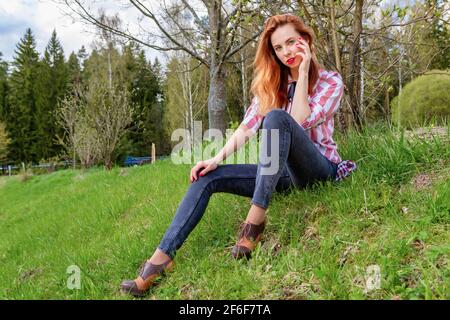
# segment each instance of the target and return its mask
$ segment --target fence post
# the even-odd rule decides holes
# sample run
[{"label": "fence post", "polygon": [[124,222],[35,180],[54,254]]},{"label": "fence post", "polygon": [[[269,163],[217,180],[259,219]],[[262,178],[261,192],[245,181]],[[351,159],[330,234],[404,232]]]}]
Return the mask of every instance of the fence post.
[{"label": "fence post", "polygon": [[11,176],[11,165],[8,165],[8,168],[9,176]]},{"label": "fence post", "polygon": [[152,143],[152,156],[151,163],[155,163],[156,161],[156,150],[155,145],[156,144]]}]

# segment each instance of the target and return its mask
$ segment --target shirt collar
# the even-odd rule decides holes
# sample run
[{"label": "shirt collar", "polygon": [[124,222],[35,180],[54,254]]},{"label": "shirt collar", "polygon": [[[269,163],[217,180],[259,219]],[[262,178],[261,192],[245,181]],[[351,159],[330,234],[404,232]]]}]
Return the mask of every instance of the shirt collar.
[{"label": "shirt collar", "polygon": [[288,75],[288,85],[292,83],[293,82],[295,81],[291,78],[290,74],[288,74]]}]

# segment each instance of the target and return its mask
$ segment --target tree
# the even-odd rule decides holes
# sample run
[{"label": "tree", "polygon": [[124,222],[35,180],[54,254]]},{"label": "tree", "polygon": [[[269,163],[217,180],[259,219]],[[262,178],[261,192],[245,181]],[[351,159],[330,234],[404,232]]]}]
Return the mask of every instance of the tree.
[{"label": "tree", "polygon": [[77,55],[73,52],[70,55],[66,65],[67,71],[67,85],[68,89],[80,86],[82,82],[82,78],[80,61]]},{"label": "tree", "polygon": [[132,122],[132,117],[133,109],[130,103],[129,93],[123,88],[118,87],[114,92],[109,88],[109,84],[104,82],[91,82],[86,97],[87,104],[86,109],[87,121],[95,131],[98,141],[99,155],[105,166],[108,170],[112,168],[114,152],[127,127]]},{"label": "tree", "polygon": [[133,126],[129,133],[130,140],[134,143],[135,152],[139,155],[148,155],[150,152],[150,147],[152,143],[156,143],[158,155],[164,151],[164,140],[163,120],[162,122],[163,112],[162,107],[159,100],[162,95],[162,86],[158,68],[159,62],[156,61],[154,66],[147,60],[144,51],[141,50],[135,60],[135,72],[132,81],[133,87],[131,93],[131,99],[132,103],[135,107]]},{"label": "tree", "polygon": [[430,67],[433,69],[438,69],[445,70],[449,68],[450,64],[450,36],[448,28],[448,20],[447,21],[444,19],[448,19],[448,3],[446,8],[445,6],[446,2],[441,0],[427,0],[426,2],[428,6],[434,6],[436,9],[436,15],[431,19],[431,23],[432,27],[430,34],[430,38],[434,40],[439,53],[434,56]]},{"label": "tree", "polygon": [[6,120],[6,116],[8,112],[8,96],[9,92],[8,77],[8,63],[4,61],[2,61],[2,54],[0,51],[0,121],[5,120]]},{"label": "tree", "polygon": [[62,134],[61,129],[57,124],[55,111],[58,103],[66,94],[68,81],[67,76],[67,67],[65,63],[64,51],[57,37],[56,31],[54,30],[44,53],[44,58],[40,63],[39,72],[39,76],[35,85],[38,87],[36,99],[36,112],[35,117],[37,126],[36,133],[39,143],[35,145],[35,153],[39,159],[47,159],[57,155],[61,150],[60,146],[56,143],[55,137]]},{"label": "tree", "polygon": [[[203,120],[206,115],[208,90],[207,86],[208,76],[208,70],[203,66],[195,68],[197,64],[192,57],[180,53],[177,57],[173,57],[168,64],[166,86],[165,90],[166,94],[166,104],[167,110],[165,115],[165,119],[168,135],[176,129],[181,128],[185,128],[190,133],[190,137],[194,138],[194,122]],[[191,140],[187,142],[192,148],[195,141]]]},{"label": "tree", "polygon": [[24,36],[17,45],[15,52],[14,60],[12,63],[12,72],[10,80],[10,93],[8,101],[9,112],[6,117],[6,124],[9,135],[12,140],[9,149],[9,159],[16,161],[32,162],[37,160],[34,147],[37,142],[36,135],[36,123],[33,116],[36,112],[36,82],[39,68],[38,54],[36,50],[36,44],[31,29],[27,29]]},{"label": "tree", "polygon": [[79,158],[83,167],[89,167],[97,161],[102,161],[108,170],[112,168],[113,162],[113,156],[117,146],[132,118],[132,109],[128,92],[120,87],[113,91],[109,90],[109,83],[102,81],[91,81],[87,89],[76,88],[71,95],[64,98],[61,103],[58,112],[58,119],[65,132],[63,137],[59,137],[60,143],[64,146],[68,153],[72,154],[74,163],[75,163],[75,153]]},{"label": "tree", "polygon": [[84,103],[81,83],[72,87],[72,91],[59,102],[56,114],[57,123],[63,130],[63,135],[56,135],[57,142],[66,150],[69,159],[71,157],[73,169],[76,169],[76,157],[77,153],[82,162],[82,165],[86,167],[90,165],[93,158],[91,155],[93,149],[97,150],[97,141],[94,137],[90,139],[84,135],[88,132],[81,126],[87,124],[82,117],[84,114],[80,111],[84,110]]},{"label": "tree", "polygon": [[[99,158],[104,164],[107,169],[111,169],[115,153],[119,143],[126,132],[132,120],[134,110],[130,100],[130,81],[132,78],[132,74],[131,70],[127,70],[127,65],[117,47],[114,37],[105,31],[101,33],[101,41],[97,43],[96,49],[92,53],[90,57],[85,61],[83,73],[85,78],[85,98],[86,104],[84,114],[87,116],[83,119],[89,123],[88,127],[94,131],[84,130],[87,134],[92,133],[98,141]],[[119,21],[114,18],[104,16],[102,21],[107,21],[112,25],[118,25]]]},{"label": "tree", "polygon": [[10,139],[9,139],[6,131],[6,127],[1,121],[0,124],[0,161],[2,161],[6,160],[7,156],[7,149],[9,142],[10,144]]}]

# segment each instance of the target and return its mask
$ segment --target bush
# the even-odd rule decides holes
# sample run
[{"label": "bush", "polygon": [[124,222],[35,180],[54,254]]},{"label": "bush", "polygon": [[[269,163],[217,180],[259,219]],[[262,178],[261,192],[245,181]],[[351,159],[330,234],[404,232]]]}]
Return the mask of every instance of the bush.
[{"label": "bush", "polygon": [[450,71],[432,70],[423,75],[418,77],[406,85],[403,89],[401,95],[394,98],[391,103],[392,115],[392,120],[395,125],[404,126],[408,128],[418,127],[431,124],[445,124],[450,115]]},{"label": "bush", "polygon": [[25,182],[29,180],[33,177],[34,174],[30,163],[27,167],[23,162],[22,165],[22,166],[19,173],[18,172],[18,177],[19,181],[24,182]]}]

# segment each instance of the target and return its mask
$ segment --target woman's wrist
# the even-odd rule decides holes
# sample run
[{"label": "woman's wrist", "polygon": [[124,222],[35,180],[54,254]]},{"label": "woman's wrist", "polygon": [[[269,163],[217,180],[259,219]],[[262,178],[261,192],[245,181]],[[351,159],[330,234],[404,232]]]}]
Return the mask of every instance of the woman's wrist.
[{"label": "woman's wrist", "polygon": [[299,68],[299,79],[303,80],[308,79],[308,71],[303,69],[304,68]]},{"label": "woman's wrist", "polygon": [[222,157],[221,153],[218,154],[214,157],[211,159],[217,164],[219,164],[223,159],[223,155]]}]

